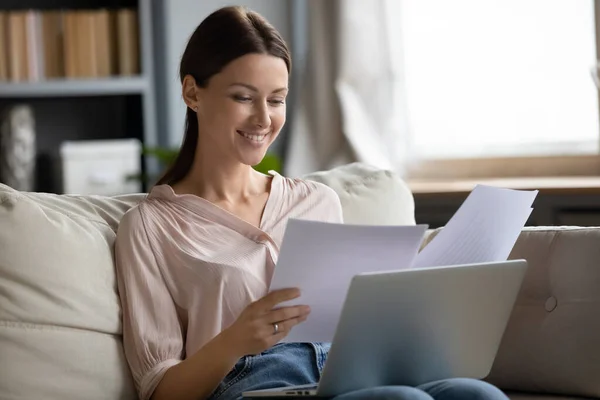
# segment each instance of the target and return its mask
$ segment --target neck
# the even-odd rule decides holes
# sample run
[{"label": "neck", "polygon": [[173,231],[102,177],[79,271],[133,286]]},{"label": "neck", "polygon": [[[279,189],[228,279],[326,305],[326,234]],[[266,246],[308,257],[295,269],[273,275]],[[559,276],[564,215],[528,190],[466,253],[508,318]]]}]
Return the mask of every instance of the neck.
[{"label": "neck", "polygon": [[200,196],[212,202],[219,202],[238,203],[256,195],[264,192],[264,178],[250,166],[235,161],[231,162],[227,162],[222,159],[216,161],[217,157],[213,157],[198,151],[189,174],[181,185],[184,191]]}]

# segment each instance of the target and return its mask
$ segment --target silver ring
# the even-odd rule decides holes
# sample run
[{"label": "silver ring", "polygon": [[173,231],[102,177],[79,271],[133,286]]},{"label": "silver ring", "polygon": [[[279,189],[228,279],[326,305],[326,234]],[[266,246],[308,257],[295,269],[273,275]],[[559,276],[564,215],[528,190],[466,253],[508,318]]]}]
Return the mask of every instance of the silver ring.
[{"label": "silver ring", "polygon": [[272,334],[276,335],[279,331],[279,325],[277,323],[273,323],[274,333]]}]

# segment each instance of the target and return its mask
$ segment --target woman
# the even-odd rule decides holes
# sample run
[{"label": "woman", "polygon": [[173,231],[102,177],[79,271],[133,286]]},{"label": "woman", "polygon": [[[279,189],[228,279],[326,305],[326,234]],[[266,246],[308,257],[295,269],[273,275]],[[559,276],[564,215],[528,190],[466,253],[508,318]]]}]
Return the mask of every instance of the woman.
[{"label": "woman", "polygon": [[[267,293],[287,220],[297,218],[342,222],[341,204],[334,190],[317,183],[258,173],[252,167],[260,162],[284,124],[291,61],[287,47],[277,31],[256,13],[237,7],[227,7],[217,11],[204,20],[192,35],[182,57],[180,71],[183,97],[188,108],[185,137],[178,159],[143,201],[124,216],[117,233],[116,252],[118,285],[123,311],[124,349],[141,399],[240,399],[242,391],[318,382],[329,345],[322,343],[277,344],[293,327],[306,319],[311,311],[305,306],[277,308],[277,304],[300,296],[296,288]],[[507,399],[499,390],[482,382],[471,380],[435,382],[421,388],[395,387],[376,388],[342,395],[339,399],[376,398],[413,399]]]}]

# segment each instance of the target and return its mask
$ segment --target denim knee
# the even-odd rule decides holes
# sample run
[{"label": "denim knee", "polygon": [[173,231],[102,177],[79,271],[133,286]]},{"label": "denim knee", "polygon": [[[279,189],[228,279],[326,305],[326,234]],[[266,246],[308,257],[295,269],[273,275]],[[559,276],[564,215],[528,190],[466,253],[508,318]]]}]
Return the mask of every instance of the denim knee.
[{"label": "denim knee", "polygon": [[346,393],[335,397],[334,400],[363,400],[367,399],[372,400],[432,400],[432,397],[426,393],[416,388],[405,386],[384,386],[380,387],[368,388]]},{"label": "denim knee", "polygon": [[420,389],[428,393],[432,397],[437,400],[508,400],[508,397],[498,388],[488,383],[479,380],[460,378],[451,379],[434,382],[419,386]]}]

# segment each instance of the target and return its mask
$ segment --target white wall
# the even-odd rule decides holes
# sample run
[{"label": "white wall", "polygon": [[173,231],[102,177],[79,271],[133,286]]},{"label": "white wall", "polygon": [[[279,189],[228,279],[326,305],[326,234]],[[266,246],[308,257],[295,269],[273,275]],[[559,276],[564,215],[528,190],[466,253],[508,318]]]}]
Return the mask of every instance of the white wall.
[{"label": "white wall", "polygon": [[[158,112],[163,120],[159,124],[159,128],[166,132],[159,133],[163,143],[169,146],[180,146],[183,135],[184,123],[186,108],[181,96],[181,88],[178,75],[179,61],[189,37],[202,20],[215,10],[219,8],[233,3],[221,0],[164,0],[160,6],[155,9],[155,28],[161,37],[157,43],[156,56],[158,61],[157,70],[159,88],[158,93]],[[234,4],[246,6],[260,13],[276,27],[290,46],[292,31],[290,17],[291,0],[239,0]]]}]

